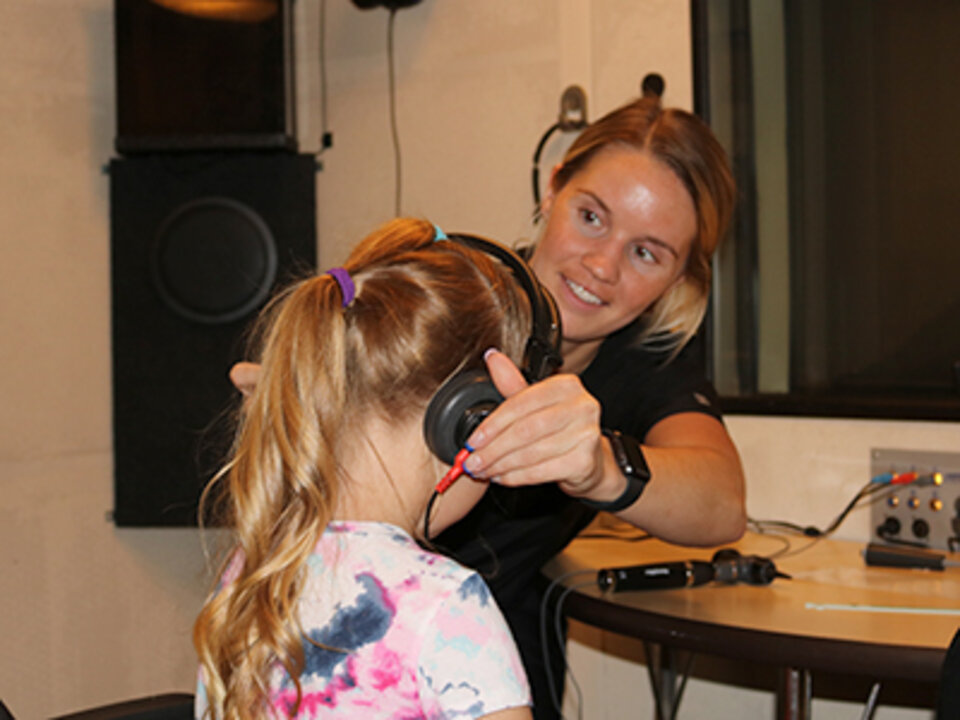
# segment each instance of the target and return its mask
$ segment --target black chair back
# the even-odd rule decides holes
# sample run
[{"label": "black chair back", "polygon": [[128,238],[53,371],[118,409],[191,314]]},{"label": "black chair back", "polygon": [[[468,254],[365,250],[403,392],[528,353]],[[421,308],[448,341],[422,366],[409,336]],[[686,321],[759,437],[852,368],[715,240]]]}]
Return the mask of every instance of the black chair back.
[{"label": "black chair back", "polygon": [[960,629],[958,629],[947,651],[942,669],[937,708],[936,720],[957,720],[960,716]]},{"label": "black chair back", "polygon": [[[169,693],[161,695],[152,696],[89,709],[76,713],[59,716],[51,720],[193,720],[194,695],[185,693]],[[0,720],[5,720],[1,715]]]}]

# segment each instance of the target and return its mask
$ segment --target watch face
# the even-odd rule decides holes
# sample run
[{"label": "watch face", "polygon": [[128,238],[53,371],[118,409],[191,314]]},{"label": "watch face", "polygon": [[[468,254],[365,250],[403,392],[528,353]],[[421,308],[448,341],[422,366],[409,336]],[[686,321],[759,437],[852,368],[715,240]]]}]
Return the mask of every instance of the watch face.
[{"label": "watch face", "polygon": [[635,478],[645,481],[650,478],[650,472],[640,447],[639,441],[632,437],[623,435],[617,431],[605,432],[609,439],[617,462],[623,474],[629,478]]},{"label": "watch face", "polygon": [[638,440],[629,436],[625,436],[616,431],[602,430],[603,434],[608,438],[616,462],[627,483],[622,495],[615,500],[604,502],[581,499],[585,504],[597,510],[611,512],[618,512],[630,506],[640,498],[650,478],[650,472],[644,457]]},{"label": "watch face", "polygon": [[631,437],[622,437],[625,452],[633,475],[641,479],[646,480],[650,479],[650,471],[639,445],[638,441]]}]

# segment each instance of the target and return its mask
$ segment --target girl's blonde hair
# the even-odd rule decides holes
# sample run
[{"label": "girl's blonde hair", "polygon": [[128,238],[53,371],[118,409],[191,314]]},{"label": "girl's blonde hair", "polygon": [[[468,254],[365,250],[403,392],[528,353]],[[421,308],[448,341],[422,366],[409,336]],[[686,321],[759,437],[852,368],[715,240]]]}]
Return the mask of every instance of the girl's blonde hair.
[{"label": "girl's blonde hair", "polygon": [[693,240],[683,280],[664,294],[644,312],[641,342],[677,352],[684,346],[695,333],[703,318],[708,303],[712,272],[711,260],[716,249],[728,230],[737,199],[735,184],[726,153],[708,126],[697,116],[680,109],[663,109],[656,96],[644,96],[613,111],[587,126],[570,147],[553,178],[552,190],[557,193],[604,148],[621,146],[646,152],[669,167],[681,181],[692,198],[697,216],[697,233]]},{"label": "girl's blonde hair", "polygon": [[400,421],[422,414],[433,392],[462,366],[481,365],[484,350],[497,346],[519,362],[531,324],[529,302],[508,269],[489,256],[452,241],[434,242],[435,227],[424,221],[404,219],[390,222],[363,240],[344,265],[356,286],[356,298],[344,308],[341,288],[331,275],[316,275],[293,285],[268,304],[256,327],[260,378],[242,410],[231,459],[203,493],[200,517],[211,516],[232,529],[237,546],[224,582],[207,600],[194,626],[194,643],[200,658],[207,697],[213,717],[225,719],[269,715],[268,678],[280,667],[296,686],[299,703],[304,638],[298,625],[297,606],[303,587],[305,563],[330,520],[343,476],[337,463],[346,440],[361,434],[363,421],[371,412]]}]

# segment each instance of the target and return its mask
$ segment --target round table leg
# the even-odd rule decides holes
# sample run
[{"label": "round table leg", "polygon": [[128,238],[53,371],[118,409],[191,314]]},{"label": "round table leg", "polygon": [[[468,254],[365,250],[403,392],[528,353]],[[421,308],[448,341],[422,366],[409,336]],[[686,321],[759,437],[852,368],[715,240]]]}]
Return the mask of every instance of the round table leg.
[{"label": "round table leg", "polygon": [[780,673],[777,697],[777,720],[809,720],[812,716],[812,682],[809,670],[793,668],[784,668]]}]

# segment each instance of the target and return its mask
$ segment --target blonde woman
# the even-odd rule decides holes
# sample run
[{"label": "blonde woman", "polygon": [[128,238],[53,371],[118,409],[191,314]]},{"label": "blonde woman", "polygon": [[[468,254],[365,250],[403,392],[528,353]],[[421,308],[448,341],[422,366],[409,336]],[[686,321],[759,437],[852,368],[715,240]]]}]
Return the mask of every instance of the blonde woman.
[{"label": "blonde woman", "polygon": [[658,98],[647,96],[625,105],[596,120],[579,135],[553,173],[542,203],[540,235],[529,251],[529,265],[556,300],[563,325],[561,374],[529,388],[508,358],[494,354],[488,360],[489,371],[507,400],[473,433],[467,467],[477,477],[496,479],[493,489],[466,518],[437,539],[461,561],[484,572],[519,644],[534,693],[536,719],[555,719],[563,669],[558,648],[549,654],[556,694],[551,693],[538,631],[543,580],[538,570],[603,509],[656,536],[678,544],[710,546],[733,541],[743,533],[746,520],[743,473],[737,451],[724,426],[716,394],[706,377],[703,350],[693,341],[709,301],[712,257],[730,222],[737,197],[727,157],[707,125],[687,111],[661,108]]}]

